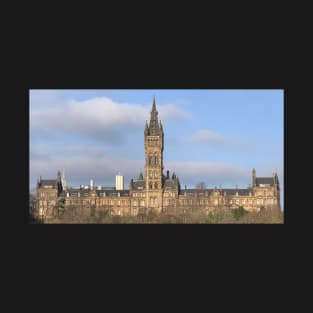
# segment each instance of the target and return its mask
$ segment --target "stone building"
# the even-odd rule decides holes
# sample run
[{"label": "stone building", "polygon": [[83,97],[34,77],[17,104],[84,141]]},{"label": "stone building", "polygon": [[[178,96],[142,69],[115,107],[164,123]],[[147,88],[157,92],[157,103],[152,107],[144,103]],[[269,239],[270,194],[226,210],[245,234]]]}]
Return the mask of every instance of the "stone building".
[{"label": "stone building", "polygon": [[53,216],[54,209],[62,203],[65,209],[69,206],[73,206],[87,214],[96,214],[107,209],[111,215],[130,215],[147,214],[150,210],[158,213],[167,212],[172,213],[189,210],[193,211],[198,210],[208,212],[224,208],[236,208],[241,206],[250,211],[258,211],[262,208],[274,210],[280,210],[280,188],[277,173],[270,177],[257,177],[255,168],[252,172],[251,187],[244,189],[224,189],[220,188],[206,189],[193,189],[181,188],[178,176],[174,173],[170,176],[169,170],[164,176],[163,169],[164,133],[162,124],[158,117],[158,113],[154,98],[150,117],[150,121],[145,123],[144,136],[145,162],[145,175],[140,173],[138,179],[131,179],[128,189],[121,189],[121,179],[117,179],[116,187],[94,187],[92,179],[89,186],[82,186],[75,188],[67,188],[65,178],[59,171],[55,180],[38,180],[37,187],[37,214],[42,217],[48,218]]}]

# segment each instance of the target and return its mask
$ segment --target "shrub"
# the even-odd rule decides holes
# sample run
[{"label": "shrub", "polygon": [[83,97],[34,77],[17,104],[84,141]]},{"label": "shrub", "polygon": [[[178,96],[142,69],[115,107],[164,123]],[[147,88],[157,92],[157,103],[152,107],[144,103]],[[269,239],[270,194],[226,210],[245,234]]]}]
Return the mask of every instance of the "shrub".
[{"label": "shrub", "polygon": [[233,217],[237,220],[239,220],[242,216],[246,214],[247,212],[243,207],[240,207],[233,209],[232,212]]}]

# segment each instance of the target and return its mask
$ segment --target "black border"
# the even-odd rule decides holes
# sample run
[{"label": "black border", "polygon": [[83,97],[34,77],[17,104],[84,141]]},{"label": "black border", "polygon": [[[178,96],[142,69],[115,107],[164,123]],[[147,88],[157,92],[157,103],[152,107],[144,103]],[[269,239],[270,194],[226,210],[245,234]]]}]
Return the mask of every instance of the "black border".
[{"label": "black border", "polygon": [[88,62],[84,62],[74,54],[70,56],[66,51],[62,59],[55,61],[50,53],[46,60],[42,57],[32,58],[22,65],[18,76],[14,78],[15,86],[14,95],[18,97],[14,101],[19,104],[18,113],[14,105],[9,106],[9,113],[13,118],[14,137],[8,140],[7,150],[15,152],[10,157],[14,164],[10,169],[11,186],[19,185],[19,192],[17,197],[15,187],[11,191],[11,213],[15,212],[11,220],[18,223],[18,227],[27,233],[28,242],[36,242],[44,237],[46,242],[44,247],[58,243],[61,250],[66,251],[68,246],[96,251],[104,245],[128,250],[132,248],[138,251],[144,248],[148,250],[177,247],[177,249],[210,247],[218,250],[224,247],[235,254],[246,253],[246,248],[252,253],[269,248],[275,249],[287,244],[290,227],[295,223],[294,210],[289,211],[290,193],[287,200],[287,168],[286,152],[287,146],[287,132],[285,127],[285,191],[285,207],[286,221],[284,225],[138,225],[29,225],[24,208],[28,202],[29,132],[28,89],[35,89],[147,89],[285,89],[285,126],[287,117],[287,106],[290,101],[290,90],[283,59],[270,62],[262,58],[237,58],[231,55],[228,59],[224,53],[220,57],[209,55],[200,57],[193,55],[194,59],[188,60],[179,55],[174,58],[172,54],[167,58],[159,59],[150,58],[148,62],[132,55],[122,58],[118,54],[113,57],[109,52],[102,60],[97,53],[94,59],[89,53]]}]

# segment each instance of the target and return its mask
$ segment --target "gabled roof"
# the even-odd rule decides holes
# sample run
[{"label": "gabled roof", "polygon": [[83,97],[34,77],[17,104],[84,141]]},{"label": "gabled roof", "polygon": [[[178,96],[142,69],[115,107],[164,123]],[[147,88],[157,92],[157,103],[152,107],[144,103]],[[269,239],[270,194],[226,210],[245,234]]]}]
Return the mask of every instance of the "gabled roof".
[{"label": "gabled roof", "polygon": [[261,184],[270,184],[268,185],[273,186],[274,182],[274,178],[272,177],[257,177],[256,180],[256,186],[259,186]]}]

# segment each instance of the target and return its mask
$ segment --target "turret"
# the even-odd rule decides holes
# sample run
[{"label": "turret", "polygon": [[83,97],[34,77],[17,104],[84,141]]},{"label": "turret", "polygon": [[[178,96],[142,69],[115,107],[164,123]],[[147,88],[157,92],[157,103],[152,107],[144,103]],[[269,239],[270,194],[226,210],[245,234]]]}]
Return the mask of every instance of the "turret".
[{"label": "turret", "polygon": [[256,172],[255,168],[253,168],[252,173],[252,187],[255,187],[256,185]]},{"label": "turret", "polygon": [[63,188],[62,183],[62,179],[60,170],[58,170],[57,175],[56,182],[56,186],[55,186],[57,189],[58,190],[58,194],[62,192]]},{"label": "turret", "polygon": [[61,182],[61,174],[60,170],[58,170],[57,175],[57,182]]},{"label": "turret", "polygon": [[65,174],[64,170],[63,170],[61,182],[62,182],[62,186],[63,190],[66,190],[67,188],[67,184],[65,176]]},{"label": "turret", "polygon": [[147,136],[149,135],[149,129],[147,121],[146,120],[145,127],[144,135]]}]

